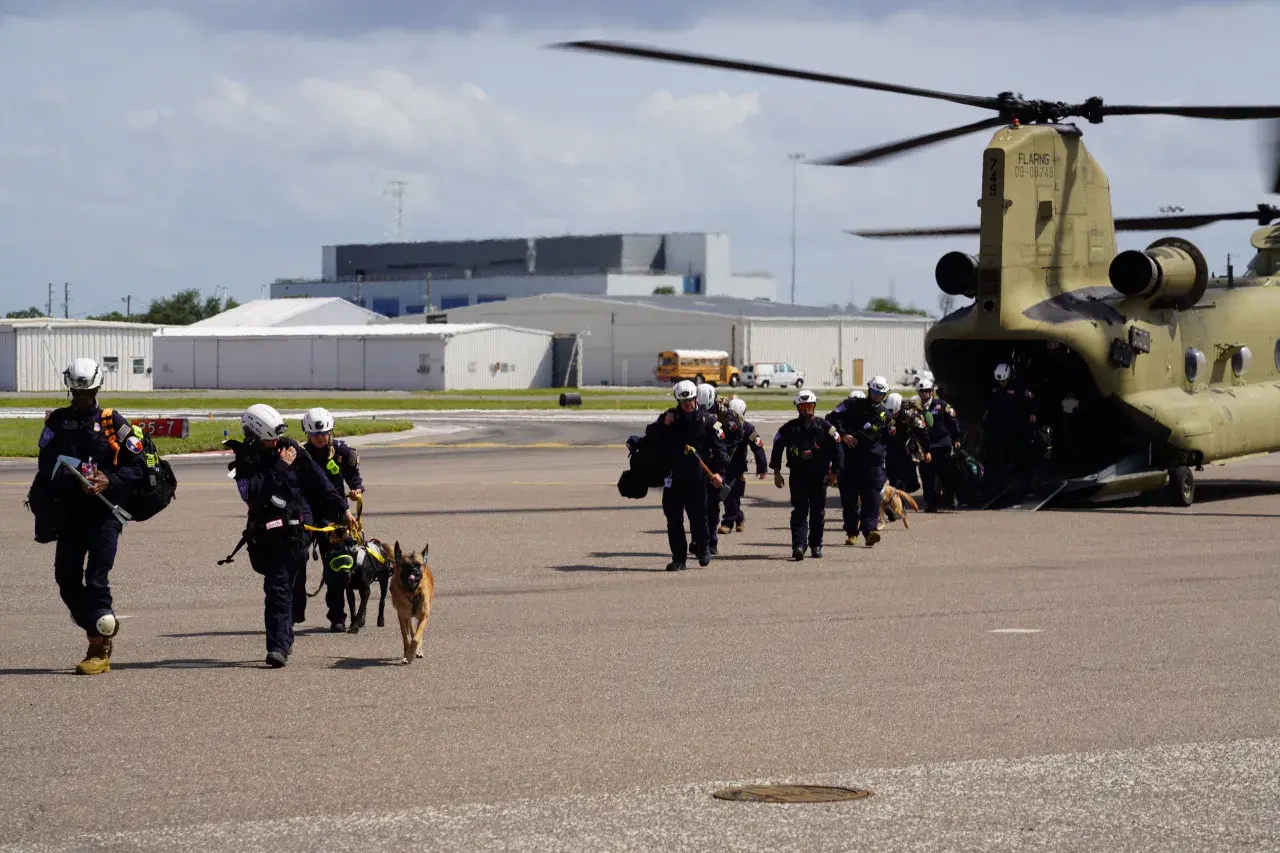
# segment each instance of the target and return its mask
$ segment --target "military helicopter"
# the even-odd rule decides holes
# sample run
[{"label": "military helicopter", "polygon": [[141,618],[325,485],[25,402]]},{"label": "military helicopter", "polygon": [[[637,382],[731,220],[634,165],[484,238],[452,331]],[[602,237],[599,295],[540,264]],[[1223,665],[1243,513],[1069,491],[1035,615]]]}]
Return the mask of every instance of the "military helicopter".
[{"label": "military helicopter", "polygon": [[[1035,510],[1059,500],[1108,500],[1167,488],[1170,504],[1190,507],[1195,496],[1192,470],[1280,450],[1280,287],[1280,225],[1269,225],[1277,211],[1264,205],[1255,212],[1114,220],[1107,174],[1085,146],[1073,117],[1100,124],[1108,116],[1167,115],[1219,120],[1280,119],[1280,106],[1163,106],[1107,105],[1097,96],[1078,104],[1028,99],[1009,91],[993,97],[972,96],[609,41],[574,41],[550,46],[729,69],[937,99],[995,111],[997,115],[955,128],[808,162],[819,165],[862,165],[972,133],[995,130],[980,158],[980,225],[874,235],[927,236],[978,235],[978,254],[951,251],[939,259],[934,278],[945,293],[975,300],[941,318],[925,335],[926,359],[941,392],[957,409],[963,426],[980,434],[998,362],[1012,363],[1017,375],[1032,379],[1046,420],[1054,429],[1050,459],[1012,499],[1015,507]],[[1243,275],[1212,276],[1202,251],[1183,237],[1163,236],[1141,251],[1117,252],[1116,230],[1178,230],[1222,220],[1256,218],[1262,226],[1251,238],[1257,254]],[[1276,165],[1274,193],[1280,193],[1280,125],[1269,158]],[[1271,349],[1274,361],[1254,364],[1254,353]],[[1002,506],[999,493],[986,506]]]}]

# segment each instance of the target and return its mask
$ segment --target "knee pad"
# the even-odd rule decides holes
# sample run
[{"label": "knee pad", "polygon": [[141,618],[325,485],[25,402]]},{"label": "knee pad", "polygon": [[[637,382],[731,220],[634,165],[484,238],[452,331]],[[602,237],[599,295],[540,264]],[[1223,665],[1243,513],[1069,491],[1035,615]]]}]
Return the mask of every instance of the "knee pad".
[{"label": "knee pad", "polygon": [[108,612],[99,616],[96,621],[95,627],[98,633],[105,638],[110,638],[115,636],[118,632],[120,626],[119,621],[113,613]]}]

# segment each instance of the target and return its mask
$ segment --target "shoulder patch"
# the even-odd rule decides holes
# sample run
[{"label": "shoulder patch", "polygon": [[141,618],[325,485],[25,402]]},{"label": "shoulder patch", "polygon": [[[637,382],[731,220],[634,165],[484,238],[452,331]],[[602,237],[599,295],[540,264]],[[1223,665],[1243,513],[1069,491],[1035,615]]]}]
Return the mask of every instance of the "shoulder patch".
[{"label": "shoulder patch", "polygon": [[773,440],[775,443],[779,442],[782,438],[782,431],[780,428],[775,434]]},{"label": "shoulder patch", "polygon": [[350,465],[354,466],[358,465],[358,451],[354,448],[348,448],[348,461]]},{"label": "shoulder patch", "polygon": [[142,442],[135,436],[129,435],[124,443],[125,448],[135,454],[139,454],[142,452],[143,448]]},{"label": "shoulder patch", "polygon": [[248,502],[248,496],[249,484],[246,479],[237,479],[236,482],[239,493],[243,501]]},{"label": "shoulder patch", "polygon": [[38,447],[43,448],[55,437],[56,433],[49,427],[45,426],[40,436]]},{"label": "shoulder patch", "polygon": [[752,442],[759,446],[763,446],[763,442],[758,433],[756,433],[751,437]]},{"label": "shoulder patch", "polygon": [[720,431],[724,428],[722,424],[718,419],[713,422],[713,427],[719,431]]},{"label": "shoulder patch", "polygon": [[838,441],[839,439],[839,435],[835,427],[829,426],[827,431],[832,438]]}]

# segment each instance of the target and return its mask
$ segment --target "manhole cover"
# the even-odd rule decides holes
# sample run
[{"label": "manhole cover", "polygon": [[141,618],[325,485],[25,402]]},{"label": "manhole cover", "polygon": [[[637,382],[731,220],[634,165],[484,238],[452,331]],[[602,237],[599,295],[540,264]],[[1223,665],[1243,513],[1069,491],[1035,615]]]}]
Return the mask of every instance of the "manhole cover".
[{"label": "manhole cover", "polygon": [[735,801],[781,803],[808,803],[831,802],[860,799],[871,795],[871,791],[838,786],[808,785],[760,785],[723,788],[714,792],[713,796],[719,799]]}]

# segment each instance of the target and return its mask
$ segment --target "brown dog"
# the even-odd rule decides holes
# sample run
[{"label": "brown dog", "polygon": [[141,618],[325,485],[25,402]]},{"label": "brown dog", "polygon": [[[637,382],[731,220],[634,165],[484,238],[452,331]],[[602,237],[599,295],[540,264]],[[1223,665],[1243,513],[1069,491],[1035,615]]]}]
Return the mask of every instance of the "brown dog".
[{"label": "brown dog", "polygon": [[882,490],[880,512],[880,524],[886,523],[886,510],[892,510],[896,516],[902,520],[905,528],[909,529],[909,525],[904,508],[904,503],[909,505],[914,511],[919,511],[917,503],[910,495],[886,482]]},{"label": "brown dog", "polygon": [[420,553],[403,553],[398,540],[394,544],[394,566],[390,583],[392,602],[396,611],[403,643],[402,664],[409,664],[414,657],[420,658],[425,657],[421,648],[423,636],[430,614],[434,593],[434,575],[425,562],[429,546],[425,545]]}]

